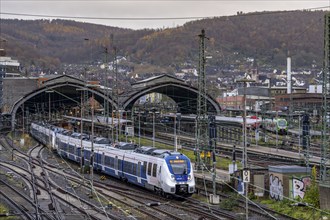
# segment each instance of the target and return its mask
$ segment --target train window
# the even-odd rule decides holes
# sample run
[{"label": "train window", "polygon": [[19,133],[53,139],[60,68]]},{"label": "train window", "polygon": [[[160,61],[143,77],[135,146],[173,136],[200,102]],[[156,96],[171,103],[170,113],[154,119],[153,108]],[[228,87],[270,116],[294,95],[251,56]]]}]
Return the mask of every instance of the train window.
[{"label": "train window", "polygon": [[117,167],[118,169],[122,169],[121,165],[121,161],[122,160],[118,159]]},{"label": "train window", "polygon": [[104,165],[109,166],[110,166],[110,157],[106,156],[105,155],[104,161]]},{"label": "train window", "polygon": [[187,172],[187,161],[183,160],[170,160],[169,162],[174,174],[186,174]]},{"label": "train window", "polygon": [[123,164],[123,171],[129,173],[130,173],[130,168],[131,164],[128,162],[124,161]]},{"label": "train window", "polygon": [[142,170],[142,174],[146,174],[147,165],[147,161],[146,163],[144,160]]},{"label": "train window", "polygon": [[138,162],[137,169],[137,176],[140,177],[141,175],[141,162]]},{"label": "train window", "polygon": [[137,171],[136,173],[137,164],[133,163],[132,169],[133,167],[132,174],[135,175],[136,175]]},{"label": "train window", "polygon": [[148,164],[148,175],[150,176],[151,175],[152,163],[150,161]]},{"label": "train window", "polygon": [[160,174],[161,172],[161,167],[160,165],[159,172]]},{"label": "train window", "polygon": [[127,172],[131,174],[132,174],[132,163],[128,162],[126,162],[127,164]]},{"label": "train window", "polygon": [[114,158],[110,157],[109,158],[109,166],[112,168],[114,168]]},{"label": "train window", "polygon": [[67,150],[71,153],[74,153],[74,146],[73,145],[69,145],[69,149]]},{"label": "train window", "polygon": [[153,164],[153,177],[156,177],[157,165],[158,164]]}]

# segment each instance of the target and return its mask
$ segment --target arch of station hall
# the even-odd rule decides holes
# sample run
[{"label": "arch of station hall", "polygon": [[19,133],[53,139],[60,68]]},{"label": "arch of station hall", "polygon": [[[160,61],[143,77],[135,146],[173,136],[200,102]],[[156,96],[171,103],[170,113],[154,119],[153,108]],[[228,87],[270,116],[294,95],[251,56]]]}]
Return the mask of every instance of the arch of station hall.
[{"label": "arch of station hall", "polygon": [[[198,89],[189,85],[182,80],[169,75],[162,75],[146,79],[133,84],[130,92],[120,95],[119,99],[119,106],[110,95],[110,91],[101,86],[96,86],[98,82],[92,83],[67,75],[61,76],[42,80],[37,78],[35,80],[29,88],[22,92],[24,95],[17,98],[11,106],[10,115],[11,113],[11,126],[14,127],[17,118],[17,113],[21,113],[21,116],[29,114],[34,116],[39,115],[49,116],[49,110],[52,114],[55,112],[59,112],[63,109],[81,105],[82,94],[85,94],[84,101],[94,95],[95,100],[101,104],[106,109],[110,111],[120,108],[126,110],[132,110],[135,103],[139,98],[147,94],[154,93],[164,94],[174,100],[178,106],[178,112],[185,114],[197,114],[197,108]],[[211,97],[206,95],[208,112],[216,114],[220,114],[220,105]],[[30,118],[30,120],[37,120],[40,118]]]},{"label": "arch of station hall", "polygon": [[[197,109],[198,89],[184,82],[184,81],[169,75],[164,74],[164,75],[157,76],[146,79],[133,84],[132,85],[132,91],[126,95],[126,99],[122,101],[122,106],[124,110],[132,110],[135,103],[139,98],[147,94],[154,93],[158,93],[163,94],[169,97],[175,101],[178,106],[178,112],[185,114],[197,114]],[[207,108],[208,112],[215,114],[220,114],[221,109],[220,106],[215,99],[208,95],[206,96],[207,104]]]},{"label": "arch of station hall", "polygon": [[[42,114],[48,115],[49,110],[52,112],[64,110],[65,106],[69,107],[76,106],[81,106],[81,101],[83,97],[85,101],[94,94],[95,100],[103,105],[109,103],[109,112],[113,109],[117,109],[118,107],[117,103],[108,95],[105,89],[91,82],[87,82],[68,75],[64,75],[59,77],[47,79],[43,81],[41,80],[36,80],[36,89],[33,89],[20,98],[12,105],[11,111],[11,125],[14,129],[16,119],[16,115],[19,111],[22,115],[23,110],[31,115]],[[24,113],[26,117],[27,113]]]}]

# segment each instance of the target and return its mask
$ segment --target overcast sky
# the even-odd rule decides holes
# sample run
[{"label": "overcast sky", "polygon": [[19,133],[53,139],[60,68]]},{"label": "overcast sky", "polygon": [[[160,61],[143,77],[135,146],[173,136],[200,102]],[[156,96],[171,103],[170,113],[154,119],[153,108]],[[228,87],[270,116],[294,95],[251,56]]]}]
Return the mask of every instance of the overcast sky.
[{"label": "overcast sky", "polygon": [[[179,26],[189,21],[205,17],[209,17],[229,15],[235,15],[238,11],[247,12],[285,10],[311,9],[325,7],[323,10],[329,10],[330,5],[329,0],[288,0],[284,1],[278,0],[255,0],[253,1],[247,0],[189,0],[113,0],[0,0],[0,6],[1,18],[38,19],[42,17],[24,16],[19,14],[34,15],[44,15],[56,18],[61,18],[120,27],[136,29],[174,27]],[[100,19],[90,19],[92,18],[102,18]],[[79,19],[73,17],[81,17]]]}]

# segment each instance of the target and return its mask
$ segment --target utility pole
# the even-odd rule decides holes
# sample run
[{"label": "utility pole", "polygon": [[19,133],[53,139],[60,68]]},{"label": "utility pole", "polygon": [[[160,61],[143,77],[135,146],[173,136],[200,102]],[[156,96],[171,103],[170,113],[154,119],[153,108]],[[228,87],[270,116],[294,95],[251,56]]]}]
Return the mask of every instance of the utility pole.
[{"label": "utility pole", "polygon": [[91,128],[91,138],[90,136],[91,144],[91,149],[90,162],[90,166],[91,184],[91,192],[90,197],[93,197],[93,179],[94,173],[93,169],[94,157],[94,114],[95,102],[94,89],[92,88],[98,87],[95,85],[87,85],[93,90],[92,93],[92,99],[90,103],[91,105],[91,117],[92,115],[91,121],[92,119]]},{"label": "utility pole", "polygon": [[[244,103],[243,110],[243,159],[243,173],[249,173],[248,170],[248,165],[247,160],[248,162],[247,153],[247,135],[246,118],[247,114],[246,109],[246,91],[247,83],[252,82],[254,82],[254,80],[244,78],[235,82],[242,82],[244,83],[244,87],[243,102]],[[246,216],[246,220],[248,220],[248,181],[245,181],[243,176],[243,178],[246,204],[245,203]]]},{"label": "utility pole", "polygon": [[[330,102],[329,104],[330,80],[330,13],[325,14],[325,20],[324,43],[324,53],[323,72],[322,77],[323,75],[322,96],[322,135],[321,152],[320,175],[320,186],[329,188],[329,176],[328,171],[327,164],[330,160],[330,154],[329,150],[330,146],[330,122],[329,124],[330,116],[329,110]],[[329,205],[325,208],[329,209]],[[321,203],[321,209],[322,207],[322,201]]]},{"label": "utility pole", "polygon": [[209,146],[208,139],[208,118],[207,111],[206,90],[205,67],[205,40],[206,38],[204,29],[202,29],[201,34],[199,34],[199,54],[198,89],[197,110],[196,125],[197,123],[196,130],[196,153],[195,151],[196,158],[196,162],[195,166],[196,170],[200,170],[203,168],[204,164],[208,167],[210,167],[210,163],[206,165],[206,158],[211,149],[207,149],[207,146]]},{"label": "utility pole", "polygon": [[51,93],[54,93],[54,90],[48,90],[44,92],[48,93],[48,99],[49,103],[48,108],[48,115],[49,113],[48,117],[48,121],[50,124],[51,118]]},{"label": "utility pole", "polygon": [[84,173],[84,154],[83,137],[83,127],[84,109],[84,104],[86,88],[81,88],[83,89],[78,88],[77,91],[80,91],[81,95],[80,112],[80,118],[81,116],[80,123],[80,152],[81,156],[80,165],[80,169],[81,173]]},{"label": "utility pole", "polygon": [[94,103],[95,105],[94,96],[94,92],[92,92],[92,101],[91,110],[92,118],[91,139],[91,152],[90,161],[91,167],[90,165],[91,182],[91,197],[93,197],[93,172],[94,154]]},{"label": "utility pole", "polygon": [[117,106],[117,115],[116,113],[117,123],[116,139],[117,143],[119,141],[120,129],[120,115],[119,98],[119,87],[118,83],[119,83],[118,77],[117,62],[117,49],[114,45],[113,49],[114,51],[114,62],[115,80],[115,91]]},{"label": "utility pole", "polygon": [[[106,47],[104,48],[105,58],[105,81],[106,95],[107,99],[109,97],[108,90],[109,89],[108,82],[107,69],[108,71],[108,48]],[[108,127],[109,115],[109,102],[105,100],[104,101],[104,117],[106,117],[106,124]]]}]

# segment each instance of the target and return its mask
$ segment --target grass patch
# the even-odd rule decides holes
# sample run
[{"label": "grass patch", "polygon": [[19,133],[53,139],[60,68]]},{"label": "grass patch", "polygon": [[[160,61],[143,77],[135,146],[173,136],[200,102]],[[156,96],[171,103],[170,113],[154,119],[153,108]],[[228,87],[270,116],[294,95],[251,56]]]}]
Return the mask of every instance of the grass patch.
[{"label": "grass patch", "polygon": [[[0,214],[5,214],[9,212],[9,209],[4,204],[0,204]],[[14,216],[9,216],[7,217],[0,217],[1,220],[17,220],[21,218]]]},{"label": "grass patch", "polygon": [[225,209],[231,211],[233,211],[239,204],[238,199],[239,195],[237,194],[231,194],[230,197],[226,198],[227,199],[222,199],[219,206],[221,207],[219,208]]},{"label": "grass patch", "polygon": [[200,195],[195,193],[195,194],[192,195],[192,198],[195,199],[196,199],[202,202],[208,203],[209,202],[207,197],[203,195]]},{"label": "grass patch", "polygon": [[[265,199],[260,202],[260,203],[265,205],[270,208],[281,213],[288,215],[301,220],[322,219],[323,217],[327,217],[327,219],[330,219],[330,214],[322,213],[320,211],[316,210],[311,207],[296,206],[292,206],[293,202],[288,200],[278,201],[273,200],[269,199]],[[329,212],[330,211],[326,212],[329,213]]]}]

